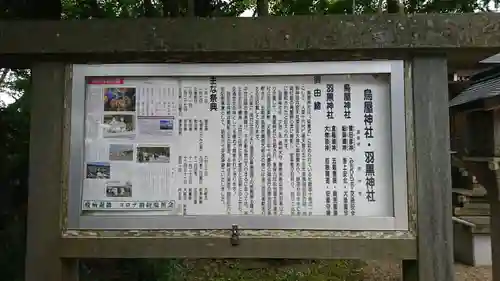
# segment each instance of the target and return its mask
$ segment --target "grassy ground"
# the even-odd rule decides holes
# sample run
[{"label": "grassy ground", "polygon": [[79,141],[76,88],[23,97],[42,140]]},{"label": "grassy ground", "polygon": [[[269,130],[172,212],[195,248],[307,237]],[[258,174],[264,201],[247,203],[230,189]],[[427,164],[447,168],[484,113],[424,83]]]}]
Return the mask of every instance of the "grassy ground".
[{"label": "grassy ground", "polygon": [[363,280],[362,268],[364,263],[356,261],[303,261],[281,260],[190,260],[124,261],[109,261],[87,261],[83,268],[82,281],[185,281],[358,281]]},{"label": "grassy ground", "polygon": [[[394,261],[368,261],[364,262],[354,261],[301,261],[279,260],[165,260],[87,260],[82,263],[82,281],[213,281],[356,281],[401,281],[401,263]],[[458,264],[455,267],[455,281],[492,281],[491,267],[471,267]]]}]

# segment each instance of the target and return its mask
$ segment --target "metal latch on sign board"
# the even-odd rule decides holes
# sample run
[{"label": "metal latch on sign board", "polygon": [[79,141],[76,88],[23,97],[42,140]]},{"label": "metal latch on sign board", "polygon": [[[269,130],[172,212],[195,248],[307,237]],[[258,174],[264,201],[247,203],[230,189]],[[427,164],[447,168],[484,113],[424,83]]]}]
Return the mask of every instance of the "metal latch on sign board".
[{"label": "metal latch on sign board", "polygon": [[238,225],[234,224],[232,225],[230,241],[232,246],[236,246],[239,245],[240,241],[240,237],[239,229]]}]

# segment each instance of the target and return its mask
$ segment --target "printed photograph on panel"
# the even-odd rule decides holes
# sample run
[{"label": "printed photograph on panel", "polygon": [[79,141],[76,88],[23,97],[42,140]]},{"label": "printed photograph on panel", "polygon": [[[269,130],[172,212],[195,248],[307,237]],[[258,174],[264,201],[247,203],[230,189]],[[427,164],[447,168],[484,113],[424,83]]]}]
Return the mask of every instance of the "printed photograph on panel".
[{"label": "printed photograph on panel", "polygon": [[87,163],[86,170],[86,178],[91,179],[109,179],[110,177],[110,164],[108,163],[94,162],[89,162],[91,163]]},{"label": "printed photograph on panel", "polygon": [[168,146],[138,146],[137,149],[137,162],[142,163],[170,163],[170,147]]},{"label": "printed photograph on panel", "polygon": [[112,161],[132,161],[133,159],[133,155],[134,151],[133,146],[132,144],[110,144],[109,149],[109,160]]},{"label": "printed photograph on panel", "polygon": [[144,136],[154,136],[158,137],[169,136],[173,135],[175,118],[170,116],[154,117],[149,117],[139,116],[137,122],[138,134]]},{"label": "printed photograph on panel", "polygon": [[106,196],[109,197],[132,197],[132,183],[129,181],[123,182],[115,181],[117,182],[112,181],[114,182],[107,182],[106,185]]},{"label": "printed photograph on panel", "polygon": [[102,125],[104,129],[103,137],[127,137],[134,134],[135,128],[134,115],[118,114],[111,115],[105,115]]},{"label": "printed photograph on panel", "polygon": [[173,118],[167,118],[163,119],[160,119],[160,130],[163,131],[169,131],[173,130],[174,122]]},{"label": "printed photograph on panel", "polygon": [[135,112],[136,108],[136,88],[104,88],[104,95],[103,99],[104,105],[104,111],[122,111]]}]

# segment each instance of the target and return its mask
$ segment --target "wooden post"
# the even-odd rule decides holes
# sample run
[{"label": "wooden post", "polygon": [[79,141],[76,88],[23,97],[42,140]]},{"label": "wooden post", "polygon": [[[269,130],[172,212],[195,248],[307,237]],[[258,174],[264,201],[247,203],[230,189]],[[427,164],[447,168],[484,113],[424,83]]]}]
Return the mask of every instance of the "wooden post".
[{"label": "wooden post", "polygon": [[195,0],[188,0],[187,3],[188,3],[187,8],[187,12],[186,16],[189,17],[194,17],[196,14],[195,9],[196,9],[195,5]]},{"label": "wooden post", "polygon": [[500,186],[500,170],[498,162],[495,167],[499,169],[495,170],[496,178],[496,184],[487,189],[489,204],[490,202],[490,227],[492,259],[492,269],[493,281],[500,281],[500,197],[499,199],[500,194],[499,190]]},{"label": "wooden post", "polygon": [[[500,159],[496,158],[495,159],[499,160],[489,165],[491,170],[495,171],[495,180],[493,184],[487,188],[487,193],[490,206],[490,227],[492,258],[492,265],[493,281],[500,281],[500,191],[499,193],[500,185]],[[494,145],[492,153],[495,157],[500,155],[500,109],[495,109],[493,112],[493,130],[492,134],[494,138]]]},{"label": "wooden post", "polygon": [[[443,56],[416,57],[413,61],[413,89],[415,133],[415,151],[417,190],[417,209],[418,261],[405,261],[403,268],[404,280],[437,281],[454,280],[453,266],[451,183],[449,144],[449,128],[447,70],[447,59]],[[412,272],[418,272],[418,280],[416,276]]]},{"label": "wooden post", "polygon": [[25,280],[30,281],[48,280],[53,281],[78,281],[78,267],[76,260],[62,260],[59,256],[59,248],[61,236],[60,222],[61,212],[61,178],[62,164],[63,122],[65,109],[64,100],[67,80],[64,63],[38,63],[32,69],[31,113],[30,150],[30,168],[27,232],[27,246]]}]

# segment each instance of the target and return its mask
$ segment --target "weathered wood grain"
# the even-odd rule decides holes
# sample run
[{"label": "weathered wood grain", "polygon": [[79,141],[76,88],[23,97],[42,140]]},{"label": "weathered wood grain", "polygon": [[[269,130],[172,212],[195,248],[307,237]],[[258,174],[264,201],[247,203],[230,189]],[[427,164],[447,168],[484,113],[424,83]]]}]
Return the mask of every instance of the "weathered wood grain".
[{"label": "weathered wood grain", "polygon": [[418,57],[413,60],[413,77],[416,161],[417,179],[417,190],[418,268],[419,281],[432,281],[453,280],[453,242],[451,186],[451,162],[449,152],[449,127],[447,71],[446,57],[436,56]]},{"label": "weathered wood grain", "polygon": [[449,61],[469,65],[496,53],[500,52],[500,15],[496,13],[478,13],[474,14],[360,15],[330,15],[246,18],[205,18],[143,19],[67,21],[0,21],[0,61],[19,61],[31,59],[51,59],[71,61],[117,62],[148,61],[253,61],[359,59],[384,58],[405,58],[411,53],[440,51],[447,54]]},{"label": "weathered wood grain", "polygon": [[405,110],[406,132],[406,141],[407,163],[407,175],[408,207],[409,227],[409,231],[415,235],[417,232],[417,197],[415,155],[415,142],[413,102],[412,69],[411,61],[407,61],[405,64],[405,91]]},{"label": "weathered wood grain", "polygon": [[417,251],[415,239],[358,239],[348,238],[342,239],[288,238],[284,239],[276,238],[242,237],[239,246],[231,246],[229,236],[225,237],[214,238],[178,237],[151,237],[147,238],[139,237],[117,238],[64,238],[60,250],[60,256],[68,258],[176,258],[182,257],[187,258],[275,258],[300,259],[415,259]]},{"label": "weathered wood grain", "polygon": [[32,80],[33,90],[31,102],[32,106],[31,115],[30,168],[27,233],[26,273],[25,281],[47,280],[56,281],[77,281],[77,267],[74,260],[61,260],[56,250],[60,245],[61,190],[62,134],[63,130],[64,96],[66,85],[65,65],[61,63],[42,63],[35,64],[32,70]]}]

